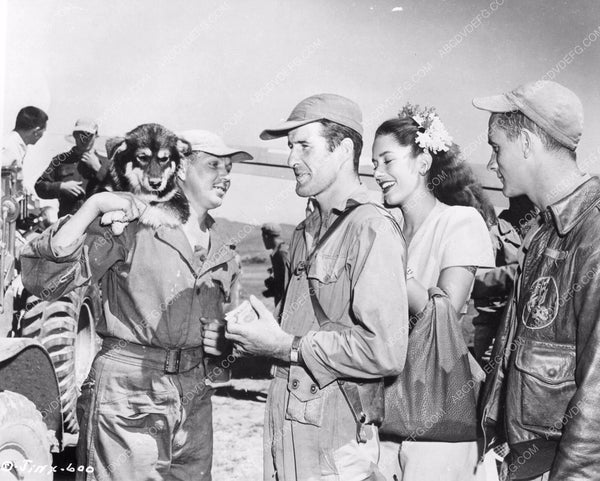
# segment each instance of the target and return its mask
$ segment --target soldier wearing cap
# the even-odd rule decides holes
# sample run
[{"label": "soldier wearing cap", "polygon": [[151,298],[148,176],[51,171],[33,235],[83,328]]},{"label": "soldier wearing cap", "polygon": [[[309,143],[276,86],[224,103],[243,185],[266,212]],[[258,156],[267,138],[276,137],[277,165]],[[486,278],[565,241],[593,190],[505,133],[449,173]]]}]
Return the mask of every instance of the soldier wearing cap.
[{"label": "soldier wearing cap", "polygon": [[[140,215],[146,209],[160,208],[145,205],[127,192],[104,192],[91,196],[75,214],[68,216],[27,245],[21,256],[24,285],[33,293],[51,300],[87,282],[101,282],[105,314],[96,327],[103,343],[82,390],[77,409],[80,427],[77,455],[79,464],[93,467],[93,472],[77,472],[78,480],[210,480],[212,457],[212,413],[210,384],[231,362],[220,365],[208,361],[224,353],[223,320],[224,308],[238,275],[235,252],[220,235],[209,211],[221,205],[229,187],[232,161],[252,158],[248,153],[227,147],[219,137],[206,131],[188,131],[178,138],[191,145],[191,154],[185,158],[179,176],[179,187],[189,201],[190,217],[183,225],[176,215],[160,225],[148,225]],[[98,221],[99,216],[112,212],[125,214],[128,224],[119,236]]]},{"label": "soldier wearing cap", "polygon": [[36,192],[40,198],[49,199],[57,198],[59,202],[59,217],[76,212],[83,204],[86,198],[93,193],[94,189],[107,175],[109,168],[107,158],[94,150],[94,144],[98,134],[98,125],[93,119],[81,118],[76,121],[73,131],[75,146],[71,149],[54,157],[49,165],[37,181],[35,185]]},{"label": "soldier wearing cap", "polygon": [[378,426],[383,416],[383,377],[397,374],[402,370],[406,354],[408,311],[405,277],[405,250],[402,236],[393,219],[382,207],[369,201],[366,188],[361,183],[357,172],[362,143],[362,116],[357,103],[339,95],[318,94],[301,101],[282,125],[262,132],[262,140],[287,136],[290,152],[288,162],[296,177],[296,193],[302,197],[314,196],[316,208],[294,231],[290,247],[291,276],[284,298],[280,326],[265,306],[253,296],[250,301],[260,317],[249,323],[228,323],[226,334],[244,352],[274,358],[277,364],[266,407],[264,479],[282,481],[324,479],[383,479],[377,465],[379,455]]},{"label": "soldier wearing cap", "polygon": [[275,306],[279,305],[289,278],[289,252],[288,245],[281,238],[282,232],[281,225],[274,223],[264,223],[261,228],[263,241],[265,248],[271,250],[270,258],[271,262],[270,275],[264,282],[267,288],[263,293],[264,297],[274,297]]},{"label": "soldier wearing cap", "polygon": [[509,443],[510,451],[502,467],[504,479],[551,480],[600,480],[600,443],[597,436],[600,431],[600,334],[600,249],[600,180],[581,172],[576,165],[576,149],[583,131],[583,110],[581,101],[572,91],[555,82],[538,81],[524,84],[505,94],[473,100],[474,107],[491,112],[488,140],[493,152],[487,168],[496,172],[502,182],[504,195],[511,197],[526,194],[541,212],[536,223],[528,232],[519,255],[516,286],[498,331],[491,360],[492,369],[484,388],[482,414],[488,449],[503,442]]}]

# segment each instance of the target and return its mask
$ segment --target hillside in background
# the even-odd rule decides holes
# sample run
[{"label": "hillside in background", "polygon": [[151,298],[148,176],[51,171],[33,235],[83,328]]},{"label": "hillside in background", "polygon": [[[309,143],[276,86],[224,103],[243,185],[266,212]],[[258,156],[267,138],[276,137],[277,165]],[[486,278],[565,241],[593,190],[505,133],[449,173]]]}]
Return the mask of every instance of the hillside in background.
[{"label": "hillside in background", "polygon": [[[237,250],[244,263],[258,262],[262,261],[267,262],[270,253],[265,249],[262,239],[261,230],[261,225],[254,225],[230,220],[222,218],[217,218],[216,221],[220,231],[223,235],[225,239],[230,240],[237,244]],[[282,228],[282,238],[289,244],[295,226],[288,224],[280,224]]]}]

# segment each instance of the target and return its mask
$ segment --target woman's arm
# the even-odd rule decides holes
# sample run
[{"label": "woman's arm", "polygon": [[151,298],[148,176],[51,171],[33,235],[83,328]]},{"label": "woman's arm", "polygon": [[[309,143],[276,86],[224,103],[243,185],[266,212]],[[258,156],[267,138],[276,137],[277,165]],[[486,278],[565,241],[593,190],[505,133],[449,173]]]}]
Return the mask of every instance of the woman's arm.
[{"label": "woman's arm", "polygon": [[[445,268],[441,271],[437,286],[443,290],[449,297],[452,306],[458,314],[460,313],[468,299],[475,275],[476,267],[472,266],[457,266]],[[407,283],[408,300],[410,313],[415,314],[421,311],[429,301],[428,288],[424,286],[414,278],[410,278]]]}]

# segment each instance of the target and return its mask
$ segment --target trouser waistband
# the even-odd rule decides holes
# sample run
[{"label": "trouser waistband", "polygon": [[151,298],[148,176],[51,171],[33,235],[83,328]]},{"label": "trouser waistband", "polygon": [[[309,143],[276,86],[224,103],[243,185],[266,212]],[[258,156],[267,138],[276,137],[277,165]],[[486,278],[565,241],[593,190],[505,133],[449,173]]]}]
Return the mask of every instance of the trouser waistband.
[{"label": "trouser waistband", "polygon": [[144,365],[156,369],[160,369],[166,374],[177,374],[186,372],[202,364],[204,355],[203,348],[199,346],[188,348],[165,348],[154,346],[150,346],[137,344],[120,339],[107,337],[103,339],[102,350],[118,356],[120,354],[126,357],[137,359],[144,362]]}]

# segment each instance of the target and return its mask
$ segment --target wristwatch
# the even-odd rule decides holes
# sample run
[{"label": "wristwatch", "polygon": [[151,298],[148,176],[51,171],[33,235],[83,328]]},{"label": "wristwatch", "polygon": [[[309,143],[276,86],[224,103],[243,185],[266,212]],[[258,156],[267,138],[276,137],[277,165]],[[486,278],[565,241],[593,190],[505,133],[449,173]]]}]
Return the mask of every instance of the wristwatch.
[{"label": "wristwatch", "polygon": [[300,364],[301,362],[300,345],[302,338],[301,336],[295,336],[293,339],[290,351],[290,363],[293,364]]}]

